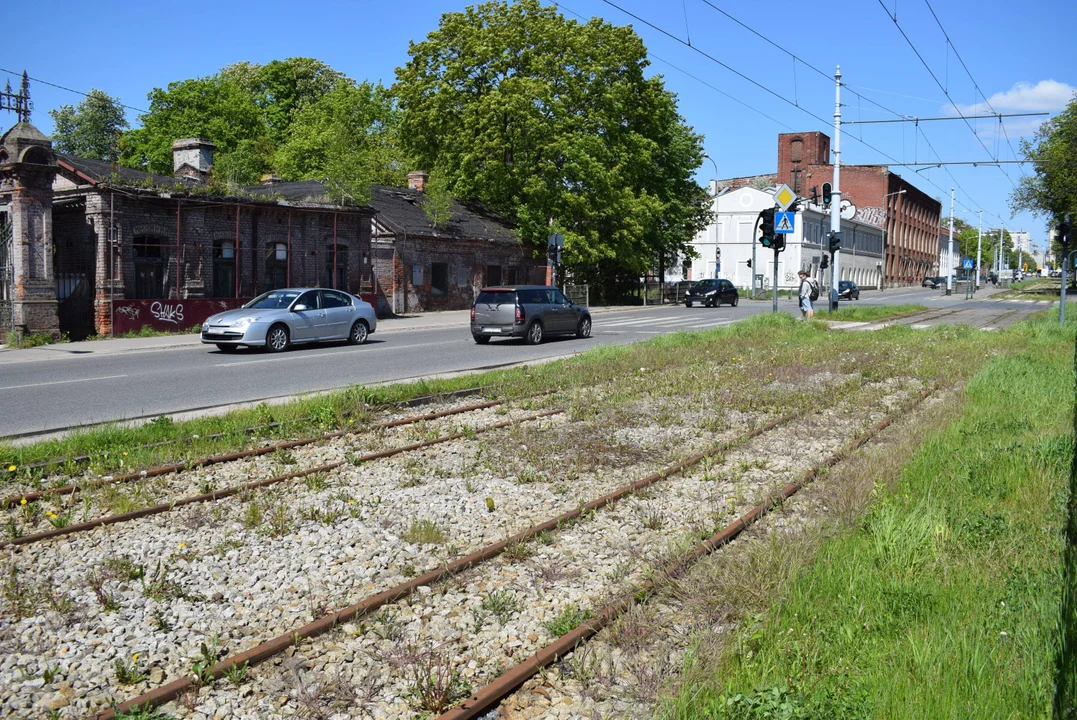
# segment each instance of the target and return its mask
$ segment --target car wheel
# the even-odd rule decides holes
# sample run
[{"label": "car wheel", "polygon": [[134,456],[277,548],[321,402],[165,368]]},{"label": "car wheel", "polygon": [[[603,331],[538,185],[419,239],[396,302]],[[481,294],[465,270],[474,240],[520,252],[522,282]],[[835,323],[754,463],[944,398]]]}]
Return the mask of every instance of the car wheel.
[{"label": "car wheel", "polygon": [[739,296],[734,296],[733,300],[731,301],[731,305],[732,307],[736,307],[738,305],[739,301]]},{"label": "car wheel", "polygon": [[490,337],[481,335],[473,335],[474,341],[478,344],[486,344],[490,342]]},{"label": "car wheel", "polygon": [[536,320],[528,327],[525,338],[526,343],[532,345],[537,345],[542,343],[544,334],[544,330],[542,324]]},{"label": "car wheel", "polygon": [[238,350],[238,346],[229,344],[216,344],[216,346],[221,352],[226,353],[233,353]]},{"label": "car wheel", "polygon": [[348,340],[350,344],[357,345],[365,343],[368,337],[369,330],[366,324],[363,320],[358,320],[353,325],[349,334]]},{"label": "car wheel", "polygon": [[589,317],[583,317],[577,326],[576,333],[577,338],[586,338],[590,336],[592,323]]},{"label": "car wheel", "polygon": [[689,301],[687,301],[686,300],[685,305],[688,308],[692,308],[693,306],[693,302]]},{"label": "car wheel", "polygon": [[285,325],[278,324],[272,326],[267,333],[265,347],[268,352],[281,352],[286,349],[289,343],[289,334]]}]

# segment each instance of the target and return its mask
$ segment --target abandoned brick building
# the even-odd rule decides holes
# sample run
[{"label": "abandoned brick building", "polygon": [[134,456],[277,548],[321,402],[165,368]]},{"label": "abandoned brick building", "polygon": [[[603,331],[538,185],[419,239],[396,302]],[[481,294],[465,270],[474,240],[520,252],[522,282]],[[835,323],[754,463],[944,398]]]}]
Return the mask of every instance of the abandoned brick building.
[{"label": "abandoned brick building", "polygon": [[236,306],[266,290],[289,286],[327,286],[364,296],[383,312],[467,308],[481,284],[528,276],[532,250],[516,240],[514,233],[494,217],[457,204],[445,228],[434,229],[421,211],[423,173],[413,173],[413,188],[374,188],[371,206],[344,206],[329,201],[321,182],[271,182],[241,189],[234,197],[212,196],[204,191],[213,161],[214,143],[200,139],[177,140],[173,145],[175,176],[162,176],[53,152],[49,140],[28,122],[20,122],[0,138],[0,337],[14,333],[66,334],[73,339],[138,330],[147,325],[159,330],[190,328],[219,310]]}]

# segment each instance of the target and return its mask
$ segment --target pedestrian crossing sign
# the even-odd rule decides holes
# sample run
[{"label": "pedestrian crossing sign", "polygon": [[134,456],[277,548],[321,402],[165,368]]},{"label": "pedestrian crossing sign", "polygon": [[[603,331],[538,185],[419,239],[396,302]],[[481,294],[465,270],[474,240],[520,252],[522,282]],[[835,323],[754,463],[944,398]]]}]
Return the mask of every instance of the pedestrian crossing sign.
[{"label": "pedestrian crossing sign", "polygon": [[964,262],[963,266],[965,270],[969,270],[973,269],[973,261],[970,259],[966,259]]},{"label": "pedestrian crossing sign", "polygon": [[791,212],[777,212],[775,215],[775,234],[790,234],[794,233],[795,223],[795,213]]}]

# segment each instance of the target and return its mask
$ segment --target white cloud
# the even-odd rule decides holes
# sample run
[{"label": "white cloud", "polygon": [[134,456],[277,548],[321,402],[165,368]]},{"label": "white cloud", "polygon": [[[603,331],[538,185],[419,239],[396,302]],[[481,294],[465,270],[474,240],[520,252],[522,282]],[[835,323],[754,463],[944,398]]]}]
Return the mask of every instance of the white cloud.
[{"label": "white cloud", "polygon": [[[1077,87],[1052,80],[1042,80],[1034,85],[1024,82],[1018,82],[1010,90],[993,94],[988,99],[991,108],[985,103],[979,103],[971,105],[959,105],[962,115],[990,113],[992,108],[997,112],[1044,112],[1056,113],[1062,110],[1074,97]],[[946,111],[950,114],[954,114],[953,106],[949,106]]]}]

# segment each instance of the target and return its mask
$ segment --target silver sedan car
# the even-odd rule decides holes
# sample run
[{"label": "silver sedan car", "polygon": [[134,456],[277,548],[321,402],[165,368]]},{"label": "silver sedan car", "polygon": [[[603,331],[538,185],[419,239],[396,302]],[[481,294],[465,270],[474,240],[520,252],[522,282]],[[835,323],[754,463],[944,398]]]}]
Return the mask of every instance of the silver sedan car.
[{"label": "silver sedan car", "polygon": [[376,318],[374,310],[370,304],[344,291],[321,288],[290,288],[269,291],[255,298],[240,308],[223,312],[210,317],[202,325],[201,342],[215,345],[223,352],[233,352],[240,346],[263,347],[270,352],[284,351],[289,345],[321,341],[346,340],[353,344],[362,344],[376,328]]}]

